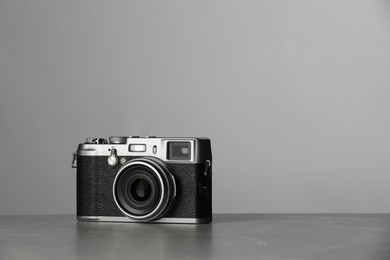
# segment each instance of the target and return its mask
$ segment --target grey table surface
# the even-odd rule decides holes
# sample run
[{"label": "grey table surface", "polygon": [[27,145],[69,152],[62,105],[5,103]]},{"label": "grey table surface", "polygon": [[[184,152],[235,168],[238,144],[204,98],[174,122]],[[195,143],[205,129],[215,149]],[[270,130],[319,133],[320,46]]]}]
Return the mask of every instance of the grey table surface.
[{"label": "grey table surface", "polygon": [[212,224],[191,225],[175,224],[98,223],[77,222],[75,216],[67,215],[41,216],[0,216],[0,260],[15,259],[177,259],[327,259],[343,259],[364,260],[390,259],[390,215],[386,214],[371,215],[367,214],[216,214]]}]

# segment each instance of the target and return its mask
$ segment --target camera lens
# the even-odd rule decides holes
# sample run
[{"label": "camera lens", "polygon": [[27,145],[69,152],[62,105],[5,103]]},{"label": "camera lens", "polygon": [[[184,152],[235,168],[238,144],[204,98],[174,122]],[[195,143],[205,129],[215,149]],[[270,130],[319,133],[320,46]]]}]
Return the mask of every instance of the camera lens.
[{"label": "camera lens", "polygon": [[152,188],[151,184],[147,181],[143,179],[138,179],[134,181],[129,188],[129,191],[132,197],[136,200],[142,202],[147,200],[150,196],[152,192]]},{"label": "camera lens", "polygon": [[167,165],[159,159],[145,157],[130,161],[122,166],[118,172],[113,184],[113,193],[115,201],[120,210],[127,216],[138,221],[148,221],[157,219],[163,216],[169,209],[173,202],[176,192],[175,182],[171,173]]}]

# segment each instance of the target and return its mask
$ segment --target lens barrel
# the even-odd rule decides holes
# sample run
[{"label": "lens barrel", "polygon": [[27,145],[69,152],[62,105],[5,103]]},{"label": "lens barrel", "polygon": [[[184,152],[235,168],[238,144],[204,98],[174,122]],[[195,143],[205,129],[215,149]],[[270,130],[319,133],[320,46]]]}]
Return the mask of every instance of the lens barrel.
[{"label": "lens barrel", "polygon": [[156,220],[164,216],[166,212],[170,209],[176,195],[176,187],[174,179],[170,169],[164,162],[159,159],[151,157],[144,157],[132,160],[123,165],[119,170],[115,178],[113,185],[113,194],[115,202],[124,215],[137,221],[149,221]]}]

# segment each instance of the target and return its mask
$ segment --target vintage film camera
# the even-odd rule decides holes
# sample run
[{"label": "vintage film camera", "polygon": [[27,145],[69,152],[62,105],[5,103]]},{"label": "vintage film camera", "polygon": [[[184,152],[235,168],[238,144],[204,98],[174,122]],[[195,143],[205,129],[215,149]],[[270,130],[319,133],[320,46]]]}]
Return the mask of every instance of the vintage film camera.
[{"label": "vintage film camera", "polygon": [[77,217],[79,221],[137,222],[160,223],[207,223],[212,221],[212,159],[210,138],[158,138],[154,136],[141,137],[137,136],[124,137],[116,136],[108,139],[98,138],[87,138],[86,142],[79,144],[78,149],[74,154],[72,166],[77,169]]}]

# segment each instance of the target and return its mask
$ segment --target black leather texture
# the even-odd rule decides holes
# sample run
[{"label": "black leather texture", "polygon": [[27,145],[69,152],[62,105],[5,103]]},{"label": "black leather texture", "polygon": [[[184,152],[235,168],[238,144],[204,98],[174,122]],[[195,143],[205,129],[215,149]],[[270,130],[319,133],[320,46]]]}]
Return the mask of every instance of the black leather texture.
[{"label": "black leather texture", "polygon": [[[114,179],[121,165],[110,167],[107,162],[107,156],[77,156],[77,215],[82,216],[123,216],[123,213],[119,210],[114,201],[112,188]],[[205,167],[204,163],[195,164],[173,163],[167,163],[168,167],[170,168],[175,180],[177,191],[176,198],[171,208],[163,218],[208,218],[212,216],[212,186],[211,177],[204,176]],[[137,157],[125,157],[128,161]]]}]

